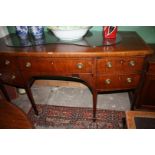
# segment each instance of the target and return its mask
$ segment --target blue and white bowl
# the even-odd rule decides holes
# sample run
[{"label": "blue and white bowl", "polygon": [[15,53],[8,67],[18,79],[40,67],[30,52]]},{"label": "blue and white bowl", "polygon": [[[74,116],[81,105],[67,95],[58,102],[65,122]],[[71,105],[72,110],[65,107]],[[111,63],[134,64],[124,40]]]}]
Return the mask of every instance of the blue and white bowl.
[{"label": "blue and white bowl", "polygon": [[28,27],[26,26],[16,26],[16,32],[18,36],[22,39],[27,39],[28,37]]},{"label": "blue and white bowl", "polygon": [[36,40],[37,39],[41,39],[43,36],[44,31],[43,26],[30,26],[30,31]]}]

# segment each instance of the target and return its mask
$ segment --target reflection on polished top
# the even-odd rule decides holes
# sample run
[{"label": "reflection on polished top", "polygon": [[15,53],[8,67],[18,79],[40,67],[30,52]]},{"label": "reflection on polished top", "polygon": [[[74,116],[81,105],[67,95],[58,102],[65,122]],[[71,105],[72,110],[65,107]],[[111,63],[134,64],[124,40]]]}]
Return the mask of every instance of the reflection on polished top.
[{"label": "reflection on polished top", "polygon": [[78,45],[92,47],[107,45],[114,45],[120,42],[121,40],[121,38],[119,34],[117,34],[117,38],[115,39],[107,39],[105,40],[101,31],[88,31],[88,33],[82,38],[84,39],[73,41],[63,41],[57,38],[51,31],[46,31],[48,32],[45,32],[43,37],[44,38],[35,40],[33,36],[31,35],[26,39],[23,40],[19,38],[16,34],[11,34],[6,37],[5,40],[6,45],[12,47],[21,47],[34,46],[38,45],[55,44],[61,44],[59,43],[68,44]]},{"label": "reflection on polished top", "polygon": [[[49,43],[45,45],[45,44],[34,46],[27,46],[23,47],[19,46],[10,46],[6,45],[6,41],[9,41],[10,36],[5,36],[7,37],[0,38],[0,56],[3,55],[21,56],[25,56],[30,55],[28,56],[48,57],[89,57],[116,56],[128,56],[147,55],[153,53],[153,52],[147,45],[141,37],[135,32],[118,32],[119,37],[120,36],[121,40],[119,43],[107,46],[103,45],[99,46],[81,46],[74,44],[67,43],[61,42],[56,42],[58,40],[57,38],[53,36],[51,32],[47,32],[46,34],[45,32],[45,39],[50,40],[54,39],[53,40],[57,43]],[[103,43],[102,31],[94,31],[90,33],[89,33],[84,37],[89,39],[88,35],[93,35],[93,40],[89,40],[92,44],[93,45],[96,43]],[[14,34],[10,37],[14,37],[19,40]]]}]

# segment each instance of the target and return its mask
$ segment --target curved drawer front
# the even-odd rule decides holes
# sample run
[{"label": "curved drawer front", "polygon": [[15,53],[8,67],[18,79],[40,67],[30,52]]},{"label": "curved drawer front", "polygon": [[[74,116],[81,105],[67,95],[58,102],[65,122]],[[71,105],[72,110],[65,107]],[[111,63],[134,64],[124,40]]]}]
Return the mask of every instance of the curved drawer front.
[{"label": "curved drawer front", "polygon": [[120,58],[122,57],[118,57],[114,58],[108,58],[98,59],[97,62],[97,73],[100,74],[104,74],[121,73],[128,73],[137,72],[141,72],[141,71],[143,68],[144,58],[142,57],[126,57]]},{"label": "curved drawer front", "polygon": [[97,76],[97,81],[96,86],[97,84],[97,89],[105,91],[111,90],[115,90],[130,89],[136,88],[139,83],[140,75],[138,74],[131,74],[127,75],[109,75],[101,76]]},{"label": "curved drawer front", "polygon": [[60,58],[45,58],[43,59],[39,58],[29,59],[25,58],[21,58],[17,60],[19,61],[18,62],[21,70],[28,71],[43,72],[64,73],[92,73],[92,60],[90,59],[76,59],[64,58],[66,59]]},{"label": "curved drawer front", "polygon": [[15,71],[17,67],[16,65],[17,63],[15,58],[14,57],[10,57],[4,56],[2,57],[0,57],[0,70],[6,70],[11,71],[11,70]]},{"label": "curved drawer front", "polygon": [[9,71],[11,72],[5,71],[0,71],[0,78],[2,82],[8,84],[13,85],[17,85],[22,86],[23,82],[21,75],[20,76],[18,72]]}]

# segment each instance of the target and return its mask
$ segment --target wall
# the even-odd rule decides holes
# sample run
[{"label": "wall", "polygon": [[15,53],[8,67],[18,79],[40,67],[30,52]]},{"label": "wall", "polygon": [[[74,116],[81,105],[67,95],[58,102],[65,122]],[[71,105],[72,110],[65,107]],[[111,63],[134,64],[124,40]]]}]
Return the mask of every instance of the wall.
[{"label": "wall", "polygon": [[[144,39],[146,43],[155,43],[155,26],[119,26],[118,29],[120,31],[135,31]],[[93,27],[92,30],[94,30],[101,31],[102,29],[102,27],[100,26],[95,26],[97,27]]]},{"label": "wall", "polygon": [[3,37],[8,34],[8,31],[6,27],[4,26],[0,26],[0,38]]},{"label": "wall", "polygon": [[[120,31],[135,31],[144,39],[146,43],[155,43],[155,26],[119,26],[118,29]],[[15,32],[15,27],[11,26],[8,26],[8,30],[10,33]],[[90,30],[95,30],[100,31],[102,30],[102,26],[95,26]]]}]

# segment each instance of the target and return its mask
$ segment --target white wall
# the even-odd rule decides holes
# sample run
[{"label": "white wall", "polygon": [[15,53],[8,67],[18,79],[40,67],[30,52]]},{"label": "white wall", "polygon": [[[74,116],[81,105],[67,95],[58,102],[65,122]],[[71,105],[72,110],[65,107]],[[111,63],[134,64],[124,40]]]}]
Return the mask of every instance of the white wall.
[{"label": "white wall", "polygon": [[0,26],[0,38],[5,36],[8,35],[8,31],[6,26]]}]

